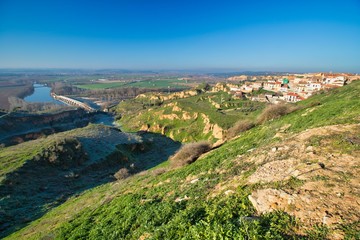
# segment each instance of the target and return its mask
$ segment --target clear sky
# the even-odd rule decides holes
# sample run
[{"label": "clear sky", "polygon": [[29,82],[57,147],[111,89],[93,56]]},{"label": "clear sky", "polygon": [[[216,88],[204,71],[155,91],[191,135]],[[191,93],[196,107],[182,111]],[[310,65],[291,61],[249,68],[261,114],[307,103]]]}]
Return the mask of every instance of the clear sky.
[{"label": "clear sky", "polygon": [[323,71],[360,72],[360,0],[304,0],[300,1],[260,0],[235,1],[231,0],[209,0],[205,1],[189,0],[96,0],[0,0],[0,68],[108,68],[131,69],[219,69],[262,71]]}]

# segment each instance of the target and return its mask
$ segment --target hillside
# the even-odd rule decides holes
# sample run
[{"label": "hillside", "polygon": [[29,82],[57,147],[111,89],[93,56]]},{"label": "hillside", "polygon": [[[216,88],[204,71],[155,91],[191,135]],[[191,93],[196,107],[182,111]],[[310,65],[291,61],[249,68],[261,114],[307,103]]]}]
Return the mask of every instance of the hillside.
[{"label": "hillside", "polygon": [[[52,208],[61,204],[70,197],[102,184],[116,180],[113,175],[121,168],[127,168],[130,175],[152,167],[164,161],[177,150],[180,144],[161,136],[149,133],[140,135],[123,133],[117,129],[100,125],[88,125],[87,127],[56,134],[46,137],[1,149],[0,154],[0,201],[1,205],[0,218],[0,236],[15,230],[39,217]],[[163,151],[156,151],[160,147],[164,147]]]},{"label": "hillside", "polygon": [[100,185],[73,196],[24,228],[10,235],[5,239],[180,239],[283,239],[289,238],[332,239],[358,239],[360,230],[359,199],[360,195],[358,170],[360,166],[360,80],[345,87],[319,94],[299,103],[297,110],[279,118],[262,123],[200,157],[197,161],[184,167],[174,168],[167,162],[122,180]]},{"label": "hillside", "polygon": [[34,114],[15,112],[13,112],[0,119],[0,144],[4,144],[5,146],[12,145],[35,139],[59,132],[70,130],[76,128],[83,127],[95,120],[97,114],[89,114],[80,109],[75,110],[68,110],[57,112],[53,112]]},{"label": "hillside", "polygon": [[225,139],[226,135],[226,130],[232,126],[240,119],[245,119],[254,120],[264,107],[264,104],[243,99],[239,99],[225,92],[210,92],[203,90],[192,91],[167,95],[165,94],[153,95],[142,95],[132,100],[120,103],[116,110],[117,114],[121,116],[120,123],[123,129],[130,131],[137,131],[141,130],[160,133],[178,141],[187,142],[192,142],[202,140],[209,140],[213,142]]}]

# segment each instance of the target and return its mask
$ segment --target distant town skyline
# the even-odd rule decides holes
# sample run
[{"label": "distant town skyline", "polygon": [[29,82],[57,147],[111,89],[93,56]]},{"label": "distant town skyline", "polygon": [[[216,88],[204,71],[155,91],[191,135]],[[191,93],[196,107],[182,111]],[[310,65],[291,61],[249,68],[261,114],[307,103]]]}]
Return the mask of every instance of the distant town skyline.
[{"label": "distant town skyline", "polygon": [[162,1],[129,0],[119,1],[108,0],[100,1],[88,1],[0,0],[0,68],[62,68],[152,70],[201,70],[208,69],[224,71],[266,71],[301,72],[360,72],[360,0],[329,1],[314,1],[306,0],[298,2],[276,0],[272,1],[213,1]]}]

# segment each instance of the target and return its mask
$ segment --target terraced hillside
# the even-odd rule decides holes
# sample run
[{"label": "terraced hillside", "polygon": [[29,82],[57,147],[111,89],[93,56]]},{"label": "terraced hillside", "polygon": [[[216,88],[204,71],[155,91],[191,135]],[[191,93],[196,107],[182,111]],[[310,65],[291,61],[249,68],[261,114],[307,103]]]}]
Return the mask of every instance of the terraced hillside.
[{"label": "terraced hillside", "polygon": [[24,228],[10,235],[5,239],[203,239],[277,239],[298,238],[321,239],[359,239],[359,201],[360,195],[358,170],[360,166],[360,80],[340,89],[317,95],[300,103],[298,110],[280,118],[270,120],[242,133],[236,138],[205,154],[193,163],[182,167],[174,168],[166,162],[152,169],[138,173],[128,178],[95,187],[70,198]]}]

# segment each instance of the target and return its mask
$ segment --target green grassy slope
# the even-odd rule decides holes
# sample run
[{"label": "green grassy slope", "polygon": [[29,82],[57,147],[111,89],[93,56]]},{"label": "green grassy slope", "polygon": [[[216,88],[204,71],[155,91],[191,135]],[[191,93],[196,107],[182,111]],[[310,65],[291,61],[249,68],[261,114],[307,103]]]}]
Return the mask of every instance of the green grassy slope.
[{"label": "green grassy slope", "polygon": [[[113,176],[121,167],[128,168],[131,174],[150,168],[164,161],[178,149],[181,144],[156,134],[147,134],[139,135],[123,133],[114,128],[101,125],[90,125],[86,127],[53,135],[40,139],[1,149],[0,156],[0,202],[1,206],[0,217],[0,236],[10,233],[39,217],[54,207],[62,203],[72,196],[105,183],[116,180]],[[159,151],[160,147],[164,148]]]},{"label": "green grassy slope", "polygon": [[120,123],[125,130],[132,131],[138,131],[145,125],[151,126],[149,131],[160,132],[178,141],[189,142],[204,140],[215,141],[219,139],[213,135],[212,130],[205,131],[206,124],[217,125],[223,130],[227,129],[240,119],[245,119],[254,120],[264,106],[264,104],[247,100],[235,99],[230,95],[224,92],[217,93],[204,93],[197,96],[165,101],[159,106],[150,106],[146,105],[152,100],[140,99],[135,99],[120,103],[116,110],[122,116]]},{"label": "green grassy slope", "polygon": [[[258,168],[254,162],[241,160],[247,157],[251,157],[252,149],[264,147],[282,141],[276,135],[282,127],[287,126],[284,132],[290,136],[303,130],[335,124],[349,124],[360,123],[360,81],[324,94],[320,94],[300,103],[303,108],[281,118],[258,126],[244,133],[237,138],[212,151],[191,165],[177,169],[173,169],[161,174],[156,169],[139,174],[125,180],[100,186],[71,199],[21,230],[8,237],[8,239],[36,239],[44,237],[59,239],[219,239],[278,239],[299,237],[296,231],[297,225],[294,218],[282,212],[275,212],[256,217],[256,212],[247,197],[253,190],[258,188],[259,184],[247,184],[246,179]],[[327,231],[323,226],[314,226],[306,233],[309,238],[324,239]],[[349,239],[359,237],[357,230],[349,223],[344,223],[343,228]],[[281,183],[282,186],[291,186],[297,183],[290,179]],[[226,188],[224,182],[235,182],[235,188]]]}]

